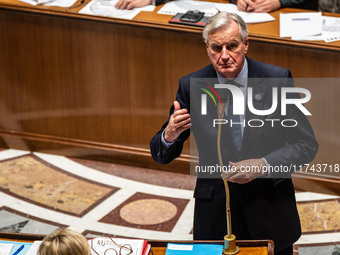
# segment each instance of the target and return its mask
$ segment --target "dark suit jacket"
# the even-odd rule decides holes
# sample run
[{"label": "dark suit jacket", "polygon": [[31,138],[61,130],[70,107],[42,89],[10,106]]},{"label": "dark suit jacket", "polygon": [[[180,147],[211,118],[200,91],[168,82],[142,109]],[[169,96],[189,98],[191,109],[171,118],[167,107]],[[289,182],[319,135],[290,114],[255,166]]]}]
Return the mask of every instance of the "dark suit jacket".
[{"label": "dark suit jacket", "polygon": [[313,10],[317,10],[318,8],[318,1],[316,0],[280,0],[281,4],[281,8],[285,8],[285,7],[302,9]]},{"label": "dark suit jacket", "polygon": [[[278,178],[258,178],[247,184],[241,184],[229,183],[233,232],[238,239],[269,239],[274,240],[275,250],[279,251],[290,246],[300,237],[301,233],[300,223],[295,200],[294,189],[291,179],[273,174],[270,176]],[[270,166],[296,166],[310,162],[315,157],[318,147],[311,127],[305,115],[298,109],[293,106],[287,109],[287,116],[281,116],[279,108],[269,116],[255,116],[247,109],[245,119],[298,119],[298,126],[291,128],[285,128],[280,125],[271,126],[269,122],[260,128],[245,127],[241,152],[237,151],[228,125],[223,125],[221,145],[224,165],[228,165],[229,161],[237,162],[241,160],[265,157]],[[222,240],[226,232],[225,189],[219,173],[217,178],[198,177],[194,194],[195,200],[194,231],[194,240]],[[217,78],[216,72],[211,64],[200,70],[180,79],[176,99],[180,104],[182,108],[188,108],[192,121],[192,131],[195,137],[199,154],[199,165],[215,166],[218,162],[216,145],[217,135],[216,129],[212,128],[212,119],[217,118],[216,110],[212,110],[207,116],[202,117],[200,111],[200,100],[193,99],[193,94],[190,102],[190,94],[198,93],[189,80],[193,78]],[[293,85],[290,70],[256,61],[247,58],[248,64],[248,77],[253,79],[248,80],[248,86],[253,88],[253,95],[259,94],[263,95],[261,100],[253,102],[255,109],[269,109],[272,104],[272,87],[280,88]],[[152,156],[156,162],[164,164],[170,162],[181,154],[184,142],[190,135],[190,130],[184,131],[171,147],[165,151],[161,144],[161,135],[167,124],[167,121],[161,129],[152,139],[150,144]],[[212,106],[208,106],[208,109],[217,109]],[[173,106],[170,111],[170,116],[173,112]]]}]

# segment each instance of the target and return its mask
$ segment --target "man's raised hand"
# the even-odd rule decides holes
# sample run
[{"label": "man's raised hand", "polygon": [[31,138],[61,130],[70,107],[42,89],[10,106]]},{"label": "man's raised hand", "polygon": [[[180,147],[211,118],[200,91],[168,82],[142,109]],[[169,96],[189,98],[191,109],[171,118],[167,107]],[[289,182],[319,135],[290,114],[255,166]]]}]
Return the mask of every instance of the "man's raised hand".
[{"label": "man's raised hand", "polygon": [[174,112],[171,116],[168,124],[165,130],[164,135],[164,140],[169,143],[170,143],[176,140],[182,132],[190,128],[191,126],[190,120],[190,115],[187,110],[188,109],[181,109],[178,101],[174,101]]}]

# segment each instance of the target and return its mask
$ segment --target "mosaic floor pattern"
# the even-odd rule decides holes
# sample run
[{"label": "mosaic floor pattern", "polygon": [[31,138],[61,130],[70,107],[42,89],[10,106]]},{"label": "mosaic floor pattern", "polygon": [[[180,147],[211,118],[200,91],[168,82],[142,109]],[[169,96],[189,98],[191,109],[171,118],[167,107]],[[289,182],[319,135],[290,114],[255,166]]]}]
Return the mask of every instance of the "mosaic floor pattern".
[{"label": "mosaic floor pattern", "polygon": [[[194,208],[193,191],[195,183],[194,177],[178,174],[98,162],[72,159],[60,156],[16,150],[1,150],[0,155],[0,231],[42,234],[48,234],[60,226],[67,227],[82,233],[87,236],[109,235],[157,240],[192,240],[193,208]],[[294,247],[295,254],[302,255],[306,254],[310,255],[331,254],[340,250],[340,196],[334,196],[309,192],[297,192],[296,197],[303,231],[303,235]]]}]

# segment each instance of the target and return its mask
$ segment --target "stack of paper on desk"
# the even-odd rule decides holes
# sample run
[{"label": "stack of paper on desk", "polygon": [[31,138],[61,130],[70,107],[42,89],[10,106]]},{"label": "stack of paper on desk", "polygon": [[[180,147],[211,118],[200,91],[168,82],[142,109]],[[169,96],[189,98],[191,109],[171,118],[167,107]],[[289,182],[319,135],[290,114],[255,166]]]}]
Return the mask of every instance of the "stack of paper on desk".
[{"label": "stack of paper on desk", "polygon": [[327,42],[335,41],[340,39],[340,18],[322,16],[320,12],[316,13],[306,12],[302,12],[300,13],[280,14],[280,37],[290,37],[294,40],[323,40]]}]

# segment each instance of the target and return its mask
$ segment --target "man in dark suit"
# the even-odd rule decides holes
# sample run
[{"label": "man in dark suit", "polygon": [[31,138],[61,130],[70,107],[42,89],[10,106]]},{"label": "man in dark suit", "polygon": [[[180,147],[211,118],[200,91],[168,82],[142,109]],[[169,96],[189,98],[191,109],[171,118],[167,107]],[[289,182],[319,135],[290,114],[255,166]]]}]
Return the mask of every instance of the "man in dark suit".
[{"label": "man in dark suit", "polygon": [[[275,254],[292,254],[292,244],[301,236],[301,228],[295,200],[294,188],[290,176],[290,172],[311,161],[316,155],[318,148],[312,129],[304,113],[295,105],[288,105],[284,117],[281,113],[281,100],[279,100],[278,107],[265,116],[257,116],[250,110],[248,103],[243,118],[244,125],[237,125],[241,130],[238,136],[230,125],[222,125],[221,150],[224,163],[234,170],[228,174],[233,232],[238,239],[272,239],[275,244]],[[220,13],[210,18],[203,32],[208,54],[212,64],[180,79],[176,100],[170,110],[170,115],[168,120],[150,142],[151,152],[155,161],[162,164],[170,162],[181,154],[183,144],[190,135],[190,130],[194,134],[198,149],[200,166],[216,166],[218,162],[216,140],[217,142],[217,128],[211,124],[218,118],[216,108],[211,100],[207,102],[209,114],[202,115],[201,92],[197,85],[201,86],[204,82],[195,82],[199,78],[213,78],[220,83],[236,82],[244,92],[251,89],[254,96],[253,107],[259,110],[271,110],[275,88],[279,91],[283,88],[293,87],[290,70],[252,60],[245,56],[249,46],[248,33],[245,23],[238,15],[230,13]],[[226,205],[225,190],[220,174],[204,175],[199,173],[194,194],[195,199],[194,240],[222,240],[226,232]],[[289,169],[289,173],[277,172],[265,172],[271,167]],[[293,125],[281,125],[285,119],[294,120]],[[226,113],[232,104],[228,97],[226,104]],[[241,171],[252,168],[260,171]],[[261,123],[255,125],[256,121]]]}]

